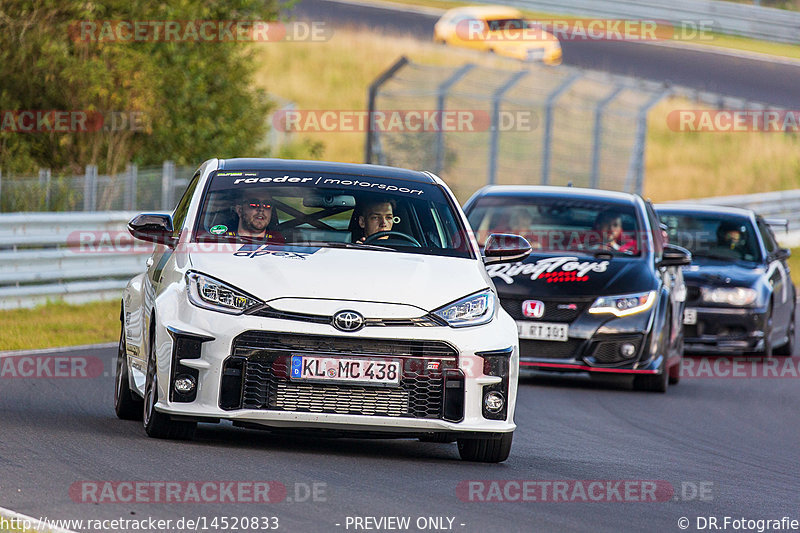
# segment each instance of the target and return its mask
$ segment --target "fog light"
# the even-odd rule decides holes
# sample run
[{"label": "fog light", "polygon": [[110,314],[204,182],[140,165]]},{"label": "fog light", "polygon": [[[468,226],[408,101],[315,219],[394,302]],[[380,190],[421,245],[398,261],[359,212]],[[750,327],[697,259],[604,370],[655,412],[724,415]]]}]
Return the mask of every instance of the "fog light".
[{"label": "fog light", "polygon": [[196,385],[194,377],[187,375],[181,375],[176,378],[174,383],[174,387],[175,391],[181,394],[187,394],[193,391]]},{"label": "fog light", "polygon": [[627,358],[634,356],[636,349],[635,345],[631,343],[624,343],[620,345],[619,351],[621,355]]},{"label": "fog light", "polygon": [[497,413],[503,409],[505,401],[503,395],[498,392],[493,391],[486,394],[484,398],[484,405],[487,411],[493,413]]}]

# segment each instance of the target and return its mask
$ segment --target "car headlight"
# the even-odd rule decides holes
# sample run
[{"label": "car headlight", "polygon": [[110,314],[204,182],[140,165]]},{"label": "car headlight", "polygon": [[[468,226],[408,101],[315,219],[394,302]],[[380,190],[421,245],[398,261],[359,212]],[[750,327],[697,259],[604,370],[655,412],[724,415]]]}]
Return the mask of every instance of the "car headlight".
[{"label": "car headlight", "polygon": [[755,289],[742,287],[710,288],[701,287],[701,297],[704,302],[709,303],[722,304],[734,306],[746,306],[755,302],[757,298],[757,293]]},{"label": "car headlight", "polygon": [[189,271],[186,275],[188,296],[191,303],[199,307],[231,314],[240,314],[252,307],[262,303],[257,299],[225,283],[200,273]]},{"label": "car headlight", "polygon": [[434,314],[444,320],[452,327],[463,327],[481,325],[490,322],[494,316],[496,296],[493,291],[487,289],[479,293],[471,295],[433,311]]},{"label": "car headlight", "polygon": [[589,309],[589,313],[596,314],[609,313],[619,317],[627,316],[645,311],[652,307],[656,299],[656,291],[645,292],[615,296],[606,296],[597,298]]}]

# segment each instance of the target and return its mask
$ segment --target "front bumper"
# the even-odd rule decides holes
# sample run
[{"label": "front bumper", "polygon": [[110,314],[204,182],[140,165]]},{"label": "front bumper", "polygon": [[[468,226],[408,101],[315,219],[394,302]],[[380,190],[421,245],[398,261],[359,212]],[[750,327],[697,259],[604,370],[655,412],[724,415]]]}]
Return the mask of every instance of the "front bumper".
[{"label": "front bumper", "polygon": [[[515,324],[504,312],[487,325],[466,328],[398,326],[368,327],[354,333],[344,333],[327,324],[254,316],[231,316],[194,307],[178,295],[161,295],[157,303],[156,338],[159,394],[156,409],[175,418],[212,421],[229,420],[235,423],[273,428],[319,429],[394,434],[442,432],[475,433],[501,433],[514,431],[513,415],[517,389],[518,355]],[[413,367],[425,387],[405,391],[405,378],[396,388],[336,383],[297,382],[288,378],[285,362],[293,355],[311,354],[335,357],[383,358],[403,361],[404,372]],[[484,392],[500,383],[505,383],[506,406],[502,419],[487,419],[483,407]],[[505,377],[484,374],[485,352],[504,351],[508,369]],[[196,395],[180,398],[172,388],[174,377],[186,371],[194,372],[197,384]],[[193,357],[176,359],[176,346],[180,337],[205,336]],[[448,405],[445,387],[458,386],[462,409],[457,418],[444,412]],[[448,359],[424,353],[424,346],[452,346],[452,357]],[[239,388],[231,402],[231,381]],[[406,353],[399,349],[400,345],[417,346]],[[414,411],[407,406],[425,403],[421,410]],[[440,368],[427,367],[429,362],[439,363]],[[237,386],[236,368],[232,361],[239,362]],[[436,411],[437,393],[442,408]],[[348,354],[347,344],[353,345],[352,354]],[[133,368],[132,373],[142,372],[143,368]],[[370,342],[381,349],[370,348]]]},{"label": "front bumper", "polygon": [[684,323],[685,351],[696,353],[741,353],[762,350],[764,345],[764,328],[768,318],[766,308],[731,308],[709,307],[688,307],[685,316],[696,313],[696,324],[690,324]]}]

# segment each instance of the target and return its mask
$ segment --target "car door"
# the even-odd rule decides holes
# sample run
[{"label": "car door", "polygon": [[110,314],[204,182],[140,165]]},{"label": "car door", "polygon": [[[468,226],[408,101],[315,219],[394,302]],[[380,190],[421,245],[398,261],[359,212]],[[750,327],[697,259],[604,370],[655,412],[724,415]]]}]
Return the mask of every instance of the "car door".
[{"label": "car door", "polygon": [[773,341],[779,340],[785,333],[791,319],[794,305],[794,288],[789,275],[789,268],[771,229],[761,217],[757,217],[756,221],[758,230],[767,254],[767,274],[772,287],[773,305],[773,333],[777,336],[773,336]]}]

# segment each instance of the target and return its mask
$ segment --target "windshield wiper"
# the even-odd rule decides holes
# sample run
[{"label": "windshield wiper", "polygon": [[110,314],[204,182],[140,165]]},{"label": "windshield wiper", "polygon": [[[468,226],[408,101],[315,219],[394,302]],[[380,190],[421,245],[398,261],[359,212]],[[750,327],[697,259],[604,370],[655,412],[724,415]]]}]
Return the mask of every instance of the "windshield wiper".
[{"label": "windshield wiper", "polygon": [[295,241],[285,243],[285,245],[298,246],[316,246],[346,249],[360,249],[386,251],[397,251],[392,248],[378,245],[357,243],[352,243],[333,241]]}]

